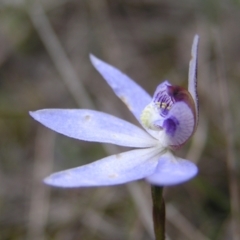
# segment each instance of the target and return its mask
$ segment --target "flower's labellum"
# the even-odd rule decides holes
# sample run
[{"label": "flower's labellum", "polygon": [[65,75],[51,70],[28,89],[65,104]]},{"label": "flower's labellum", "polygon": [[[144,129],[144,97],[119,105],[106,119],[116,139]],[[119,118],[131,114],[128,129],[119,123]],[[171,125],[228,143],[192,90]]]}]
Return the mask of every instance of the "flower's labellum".
[{"label": "flower's labellum", "polygon": [[144,127],[149,129],[154,130],[159,132],[158,136],[159,140],[163,146],[169,146],[172,148],[177,148],[187,141],[193,133],[195,129],[196,117],[196,113],[193,99],[188,91],[178,86],[172,86],[167,80],[158,86],[155,92],[151,103],[146,106],[142,113],[141,117],[141,121]]}]

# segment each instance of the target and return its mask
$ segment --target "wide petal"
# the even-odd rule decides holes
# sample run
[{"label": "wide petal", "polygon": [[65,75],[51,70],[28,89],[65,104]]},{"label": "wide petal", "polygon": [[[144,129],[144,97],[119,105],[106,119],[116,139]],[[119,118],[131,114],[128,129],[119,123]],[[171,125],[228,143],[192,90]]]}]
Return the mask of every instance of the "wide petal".
[{"label": "wide petal", "polygon": [[104,62],[92,55],[90,55],[90,58],[92,63],[98,72],[100,73],[110,86],[118,97],[124,102],[129,109],[134,115],[141,124],[140,117],[143,110],[151,101],[152,99],[150,95],[141,87],[126,75],[124,74],[116,68]]},{"label": "wide petal", "polygon": [[30,112],[30,114],[33,118],[41,123],[45,126],[57,132],[73,138],[88,141],[102,142],[115,144],[123,146],[134,147],[150,147],[156,145],[157,141],[154,139],[143,130],[136,126],[128,122],[108,114],[92,110],[76,109],[44,109],[33,112]]},{"label": "wide petal", "polygon": [[197,85],[197,68],[198,58],[197,60],[198,54],[198,50],[199,36],[197,35],[195,35],[192,46],[191,53],[191,59],[189,65],[188,84],[188,90],[190,93],[194,101],[195,104],[197,123],[198,119],[198,104]]},{"label": "wide petal", "polygon": [[187,160],[173,156],[171,153],[168,152],[166,153],[160,157],[158,164],[154,173],[146,178],[147,181],[154,185],[163,186],[167,186],[179,184],[189,180],[194,177],[197,173],[198,171],[197,166],[193,163]]},{"label": "wide petal", "polygon": [[[183,102],[176,102],[169,112],[168,117],[164,120],[163,124],[163,128],[165,131],[167,143],[167,145],[175,146],[179,146],[186,142],[192,135],[194,131],[195,125],[195,121],[193,113],[187,104]],[[165,139],[162,140],[165,141]]]},{"label": "wide petal", "polygon": [[55,173],[51,175],[43,181],[46,183],[46,184],[59,187],[84,187],[103,186],[107,186],[121,184],[132,181],[144,178],[149,175],[153,173],[157,165],[157,161],[160,152],[159,148],[150,148],[146,149],[142,149],[134,150],[110,156],[86,165],[79,167]]}]

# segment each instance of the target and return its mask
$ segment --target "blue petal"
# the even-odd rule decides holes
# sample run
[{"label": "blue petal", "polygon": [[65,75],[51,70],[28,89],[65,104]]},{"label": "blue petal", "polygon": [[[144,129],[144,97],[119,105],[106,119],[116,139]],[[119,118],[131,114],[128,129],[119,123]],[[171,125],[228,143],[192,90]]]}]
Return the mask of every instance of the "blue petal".
[{"label": "blue petal", "polygon": [[[196,117],[198,118],[198,104],[197,87],[197,66],[198,58],[197,60],[198,54],[198,48],[199,36],[197,35],[195,35],[192,46],[191,55],[191,59],[189,65],[188,84],[188,90],[190,93],[194,101],[195,105],[196,113]],[[198,122],[198,119],[195,120]]]},{"label": "blue petal", "polygon": [[110,156],[86,165],[56,173],[53,174],[44,180],[46,184],[58,187],[84,187],[103,186],[107,186],[121,184],[140,179],[144,178],[149,175],[153,173],[157,165],[160,151],[159,148],[150,148],[148,149],[142,149],[134,150]]},{"label": "blue petal", "polygon": [[161,156],[158,163],[157,167],[154,173],[146,178],[147,181],[154,185],[163,186],[167,186],[179,184],[189,180],[195,176],[197,176],[196,175],[198,171],[197,166],[193,163],[187,160],[175,157],[171,153],[167,152],[167,153]]},{"label": "blue petal", "polygon": [[150,95],[141,87],[126,75],[124,74],[116,68],[104,62],[92,55],[90,55],[90,58],[92,63],[99,73],[100,73],[110,86],[118,97],[124,102],[129,109],[134,115],[141,124],[140,117],[143,110],[151,101],[152,99]]},{"label": "blue petal", "polygon": [[34,112],[30,112],[30,114],[33,118],[41,123],[45,126],[57,132],[73,138],[88,141],[92,141],[110,143],[119,145],[123,146],[134,147],[151,147],[157,144],[157,141],[154,139],[143,130],[136,126],[128,122],[108,114],[96,111],[91,110],[67,109],[45,109],[43,110],[39,110]]}]

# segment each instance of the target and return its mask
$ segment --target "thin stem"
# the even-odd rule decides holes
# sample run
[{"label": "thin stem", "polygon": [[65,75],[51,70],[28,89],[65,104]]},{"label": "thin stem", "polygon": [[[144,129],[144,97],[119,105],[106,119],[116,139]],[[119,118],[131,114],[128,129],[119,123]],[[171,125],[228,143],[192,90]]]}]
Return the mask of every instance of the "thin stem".
[{"label": "thin stem", "polygon": [[155,239],[158,240],[164,240],[165,238],[165,205],[163,195],[162,197],[163,188],[158,186],[153,186],[153,185],[151,186],[152,198],[153,206],[152,211],[154,227]]}]

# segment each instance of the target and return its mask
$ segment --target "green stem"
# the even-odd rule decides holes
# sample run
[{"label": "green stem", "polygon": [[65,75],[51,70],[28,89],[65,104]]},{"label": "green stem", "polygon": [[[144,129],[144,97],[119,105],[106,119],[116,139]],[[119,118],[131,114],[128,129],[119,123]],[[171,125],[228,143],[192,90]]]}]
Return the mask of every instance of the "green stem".
[{"label": "green stem", "polygon": [[154,227],[155,239],[158,240],[164,240],[165,238],[165,205],[164,200],[162,195],[163,189],[162,187],[152,185],[151,187],[152,197],[153,206],[152,210]]}]

